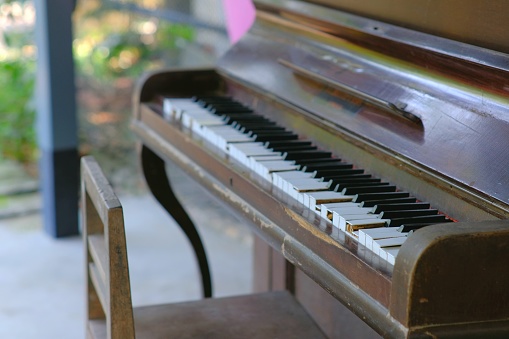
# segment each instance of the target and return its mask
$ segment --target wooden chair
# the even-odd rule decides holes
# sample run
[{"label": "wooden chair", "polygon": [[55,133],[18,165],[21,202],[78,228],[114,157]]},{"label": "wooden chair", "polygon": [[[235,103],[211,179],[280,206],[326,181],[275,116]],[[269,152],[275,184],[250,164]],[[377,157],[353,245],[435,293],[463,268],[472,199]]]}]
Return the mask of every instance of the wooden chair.
[{"label": "wooden chair", "polygon": [[95,160],[91,157],[83,157],[81,163],[83,235],[86,252],[87,278],[87,338],[112,338],[116,339],[143,338],[309,338],[324,338],[323,333],[289,292],[282,291],[223,298],[207,299],[189,302],[132,308],[129,274],[122,206]]}]

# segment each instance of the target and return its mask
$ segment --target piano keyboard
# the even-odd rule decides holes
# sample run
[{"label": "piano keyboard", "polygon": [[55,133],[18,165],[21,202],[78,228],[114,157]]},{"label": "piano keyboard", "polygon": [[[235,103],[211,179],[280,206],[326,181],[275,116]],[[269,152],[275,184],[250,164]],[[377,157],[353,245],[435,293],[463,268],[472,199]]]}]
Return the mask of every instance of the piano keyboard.
[{"label": "piano keyboard", "polygon": [[344,232],[393,266],[400,247],[412,232],[427,225],[452,221],[425,202],[419,201],[408,193],[398,190],[396,186],[381,180],[317,147],[310,141],[304,140],[297,135],[265,117],[257,114],[242,104],[225,97],[196,97],[192,98],[166,98],[163,103],[163,111],[166,119],[180,121],[182,125],[248,168]]}]

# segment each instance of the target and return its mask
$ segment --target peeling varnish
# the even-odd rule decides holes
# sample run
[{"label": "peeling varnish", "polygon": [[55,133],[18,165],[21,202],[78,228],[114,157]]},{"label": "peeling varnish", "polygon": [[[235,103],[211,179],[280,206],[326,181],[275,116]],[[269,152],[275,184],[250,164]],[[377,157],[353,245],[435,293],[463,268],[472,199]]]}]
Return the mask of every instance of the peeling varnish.
[{"label": "peeling varnish", "polygon": [[305,220],[298,214],[290,208],[286,206],[283,206],[285,212],[291,219],[297,223],[303,228],[310,232],[315,236],[328,243],[337,247],[342,247],[338,242],[334,240],[318,228],[312,226],[309,221]]},{"label": "peeling varnish", "polygon": [[227,188],[222,185],[223,184],[212,183],[212,187],[214,191],[221,195],[223,199],[227,200],[241,210],[244,215],[250,217],[251,221],[257,224],[263,229],[271,229],[277,227],[277,225],[269,220],[264,218],[259,217],[261,214],[252,206],[246,202],[240,197]]}]

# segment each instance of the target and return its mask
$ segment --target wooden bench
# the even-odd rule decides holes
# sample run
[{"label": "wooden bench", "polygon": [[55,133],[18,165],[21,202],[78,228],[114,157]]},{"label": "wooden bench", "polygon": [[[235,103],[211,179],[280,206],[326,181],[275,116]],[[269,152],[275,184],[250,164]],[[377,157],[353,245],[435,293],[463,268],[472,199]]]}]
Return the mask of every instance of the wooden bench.
[{"label": "wooden bench", "polygon": [[87,338],[112,338],[116,339],[141,338],[307,338],[324,338],[323,333],[291,294],[286,291],[264,293],[230,297],[134,308],[132,307],[127,253],[122,206],[96,161],[91,157],[83,157],[81,163],[83,237],[86,251],[87,279]]}]

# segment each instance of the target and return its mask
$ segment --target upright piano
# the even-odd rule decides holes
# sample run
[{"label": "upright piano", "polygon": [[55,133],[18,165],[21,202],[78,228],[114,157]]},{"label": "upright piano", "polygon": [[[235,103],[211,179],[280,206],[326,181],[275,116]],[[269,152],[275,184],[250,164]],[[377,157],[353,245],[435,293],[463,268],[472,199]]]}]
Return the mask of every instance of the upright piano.
[{"label": "upright piano", "polygon": [[257,289],[290,289],[330,337],[509,337],[509,223],[505,220],[509,215],[509,7],[504,0],[479,1],[323,0],[309,1],[255,0],[257,19],[250,31],[223,56],[214,69],[161,70],[144,76],[134,95],[134,131],[141,141],[141,158],[146,179],[154,195],[183,228],[197,252],[206,297],[211,294],[210,279],[204,248],[190,218],[173,194],[164,169],[164,161],[173,161],[245,219],[255,232],[255,285]]}]

